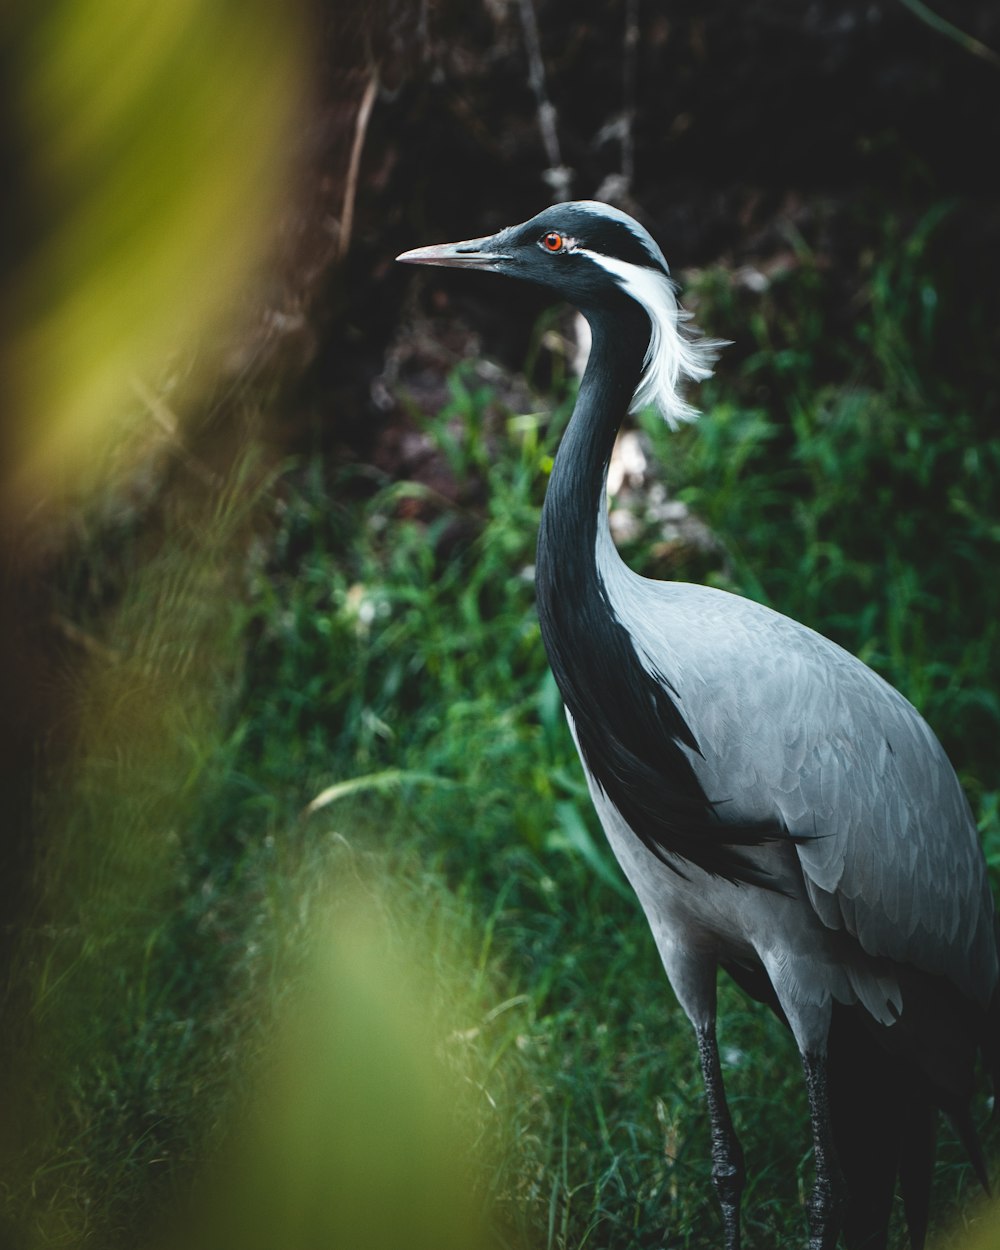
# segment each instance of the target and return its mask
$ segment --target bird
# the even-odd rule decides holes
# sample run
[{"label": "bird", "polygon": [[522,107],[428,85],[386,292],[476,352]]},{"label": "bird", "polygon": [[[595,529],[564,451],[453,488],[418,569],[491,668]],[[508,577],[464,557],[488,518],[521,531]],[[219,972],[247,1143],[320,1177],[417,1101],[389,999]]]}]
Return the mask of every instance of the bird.
[{"label": "bird", "polygon": [[700,334],[683,308],[661,248],[637,219],[606,203],[573,200],[488,236],[405,251],[402,263],[478,270],[532,282],[573,305],[589,322],[592,345],[573,411],[552,464],[539,523],[535,580],[540,630],[595,808],[611,848],[641,905],[670,984],[695,1033],[710,1125],[711,1170],[726,1250],[739,1250],[746,1164],[726,1099],[716,1027],[719,968],[749,996],[768,1005],[789,1028],[799,1051],[808,1099],[815,1179],[806,1203],[809,1250],[883,1250],[897,1183],[913,1250],[924,1246],[939,1112],[948,1115],[985,1188],[989,1180],[971,1110],[980,1056],[1000,1094],[1000,1007],[997,922],[986,866],[969,803],[940,742],[914,706],[870,667],[822,635],[760,603],[714,587],[645,578],[622,561],[609,529],[606,478],[617,435],[629,413],[655,406],[672,428],[697,417],[684,389],[711,376],[723,343]]}]

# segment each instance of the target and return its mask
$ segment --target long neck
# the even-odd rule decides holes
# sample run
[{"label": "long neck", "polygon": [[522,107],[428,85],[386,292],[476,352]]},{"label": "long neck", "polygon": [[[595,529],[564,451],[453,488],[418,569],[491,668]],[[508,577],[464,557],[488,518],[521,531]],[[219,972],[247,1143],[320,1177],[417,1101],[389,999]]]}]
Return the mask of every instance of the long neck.
[{"label": "long neck", "polygon": [[605,481],[614,443],[640,377],[651,326],[645,313],[632,301],[625,298],[615,311],[591,316],[593,338],[591,352],[574,411],[556,456],[542,512],[539,536],[537,568],[539,603],[543,632],[556,627],[564,605],[578,599],[584,584],[596,586],[596,553],[599,528],[606,523]]},{"label": "long neck", "polygon": [[615,557],[606,526],[605,480],[613,445],[639,379],[651,325],[639,306],[624,298],[616,312],[592,317],[593,346],[574,412],[556,457],[542,513],[536,567],[536,587],[541,630],[552,670],[574,727],[580,752],[592,777],[641,841],[673,868],[684,859],[729,879],[768,884],[766,877],[742,857],[739,848],[777,836],[773,826],[720,824],[714,804],[699,784],[690,759],[701,752],[676,700],[668,673],[651,670],[649,658],[640,658],[610,596],[603,575]]}]

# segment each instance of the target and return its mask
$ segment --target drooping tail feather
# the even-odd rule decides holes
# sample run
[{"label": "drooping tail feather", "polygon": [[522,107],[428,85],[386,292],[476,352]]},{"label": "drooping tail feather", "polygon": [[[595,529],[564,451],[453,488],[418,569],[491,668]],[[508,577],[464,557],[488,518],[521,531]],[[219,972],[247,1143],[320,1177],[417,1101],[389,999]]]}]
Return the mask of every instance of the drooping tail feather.
[{"label": "drooping tail feather", "polygon": [[[986,1068],[990,1075],[993,1097],[992,1118],[995,1123],[1000,1121],[1000,984],[998,984],[993,993],[986,1019],[984,1050],[984,1059]],[[995,929],[998,954],[1000,956],[1000,914],[995,918]]]},{"label": "drooping tail feather", "polygon": [[901,1140],[899,1179],[905,1214],[913,1250],[922,1250],[927,1231],[938,1118],[936,1108],[928,1100],[918,1100],[910,1106],[909,1124],[904,1124]]},{"label": "drooping tail feather", "polygon": [[[889,1218],[897,1177],[913,1250],[922,1250],[926,1238],[939,1109],[949,1117],[985,1190],[990,1191],[980,1141],[967,1103],[973,1091],[976,1051],[990,1043],[982,1031],[984,1015],[970,1011],[941,1011],[937,1033],[927,1025],[933,1015],[917,1012],[921,1047],[914,1046],[913,1022],[904,1017],[889,1029],[876,1025],[860,1011],[835,1006],[829,1040],[829,1062],[831,1115],[840,1164],[851,1197],[843,1236],[848,1250],[883,1250],[887,1243]],[[943,986],[927,983],[926,1008],[930,1008]]]},{"label": "drooping tail feather", "polygon": [[[909,1005],[894,1026],[880,1026],[861,1009],[834,1003],[828,1045],[828,1072],[830,1109],[838,1161],[850,1196],[842,1235],[847,1250],[886,1250],[891,1210],[898,1180],[912,1249],[923,1250],[926,1239],[939,1110],[948,1115],[984,1187],[989,1193],[988,1177],[978,1136],[968,1105],[974,1091],[976,1058],[980,1051],[993,1080],[994,1118],[1000,1114],[1000,986],[987,1012],[965,999],[944,980],[897,968],[905,981],[904,999]],[[763,973],[727,961],[723,966],[746,993],[766,1004],[787,1024],[773,989]]]},{"label": "drooping tail feather", "polygon": [[[844,1227],[844,1241],[849,1250],[885,1250],[897,1174],[905,1178],[904,1197],[914,1250],[922,1250],[926,1225],[926,1203],[933,1160],[933,1116],[925,1103],[919,1107],[905,1096],[898,1065],[882,1050],[855,1012],[839,1008],[834,1011],[828,1047],[831,1116],[839,1162],[850,1196]],[[917,1118],[918,1109],[924,1122],[932,1125],[929,1143],[925,1134],[906,1137],[907,1121]]]}]

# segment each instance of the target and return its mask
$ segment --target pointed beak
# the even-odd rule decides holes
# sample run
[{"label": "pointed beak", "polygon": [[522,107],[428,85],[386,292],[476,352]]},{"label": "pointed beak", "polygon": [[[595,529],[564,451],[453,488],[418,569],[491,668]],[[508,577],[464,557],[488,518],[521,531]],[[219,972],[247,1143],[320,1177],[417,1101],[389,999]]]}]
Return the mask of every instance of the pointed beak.
[{"label": "pointed beak", "polygon": [[498,235],[454,243],[435,245],[413,249],[400,254],[396,259],[403,263],[432,265],[437,266],[488,270],[511,257],[498,249]]}]

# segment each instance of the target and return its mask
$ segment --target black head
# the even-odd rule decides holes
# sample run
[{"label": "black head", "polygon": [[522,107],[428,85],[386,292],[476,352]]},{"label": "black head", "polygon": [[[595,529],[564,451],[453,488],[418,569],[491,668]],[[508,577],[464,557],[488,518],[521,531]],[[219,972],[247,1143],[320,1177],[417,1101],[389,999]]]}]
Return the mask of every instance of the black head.
[{"label": "black head", "polygon": [[406,251],[397,258],[401,262],[486,270],[545,286],[584,311],[618,300],[630,274],[647,272],[662,280],[670,274],[659,246],[639,223],[618,209],[593,201],[577,201],[550,206],[523,224],[508,227],[491,236]]},{"label": "black head", "polygon": [[654,404],[671,425],[697,415],[681,396],[682,383],[709,377],[721,343],[700,338],[694,328],[682,326],[688,315],[679,309],[666,262],[658,245],[637,221],[614,207],[593,201],[575,201],[551,206],[521,225],[508,227],[493,236],[415,249],[396,257],[401,262],[491,271],[541,284],[578,308],[592,321],[614,321],[627,300],[640,307],[648,319],[648,339],[642,375],[633,399],[632,409]]}]

